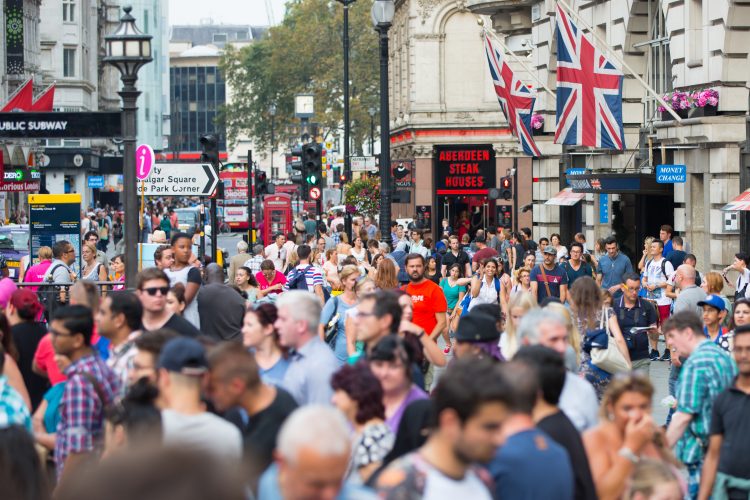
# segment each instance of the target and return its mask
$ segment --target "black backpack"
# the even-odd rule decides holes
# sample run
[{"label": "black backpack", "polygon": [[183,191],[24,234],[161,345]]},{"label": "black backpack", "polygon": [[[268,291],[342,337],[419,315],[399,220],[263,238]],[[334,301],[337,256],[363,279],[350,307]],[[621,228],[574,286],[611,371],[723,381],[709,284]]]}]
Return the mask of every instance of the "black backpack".
[{"label": "black backpack", "polygon": [[295,268],[290,274],[288,281],[288,290],[309,290],[306,280],[306,272],[314,266],[309,265],[303,269]]},{"label": "black backpack", "polygon": [[[44,308],[44,314],[47,321],[49,322],[54,315],[56,309],[65,305],[59,298],[63,286],[40,286],[38,292],[39,299]],[[58,264],[48,270],[48,277],[41,283],[45,283],[49,284],[54,283],[54,273],[59,267],[63,267],[63,264]]]}]

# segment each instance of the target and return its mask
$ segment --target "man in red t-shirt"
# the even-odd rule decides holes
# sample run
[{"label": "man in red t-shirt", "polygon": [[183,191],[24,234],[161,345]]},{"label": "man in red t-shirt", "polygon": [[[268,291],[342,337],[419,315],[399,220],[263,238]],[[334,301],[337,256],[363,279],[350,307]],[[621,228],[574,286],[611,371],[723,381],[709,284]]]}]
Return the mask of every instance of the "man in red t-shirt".
[{"label": "man in red t-shirt", "polygon": [[413,253],[406,256],[405,261],[405,267],[411,281],[404,289],[412,299],[413,307],[413,322],[419,326],[434,340],[446,328],[447,320],[446,316],[447,302],[442,288],[424,277],[424,256]]}]

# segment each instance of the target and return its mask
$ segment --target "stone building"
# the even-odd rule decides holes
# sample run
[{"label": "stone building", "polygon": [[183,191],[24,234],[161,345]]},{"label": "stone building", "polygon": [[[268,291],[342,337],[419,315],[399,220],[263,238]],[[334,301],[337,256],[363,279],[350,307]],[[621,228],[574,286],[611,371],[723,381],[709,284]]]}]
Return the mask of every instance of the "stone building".
[{"label": "stone building", "polygon": [[[742,150],[747,139],[748,83],[750,76],[747,45],[741,39],[750,25],[750,4],[726,0],[567,0],[571,7],[594,32],[596,45],[612,48],[604,54],[625,73],[623,88],[623,121],[626,147],[622,152],[553,144],[556,101],[538,86],[542,81],[554,92],[556,76],[555,0],[399,0],[391,36],[391,83],[392,157],[415,162],[419,185],[415,194],[416,204],[428,203],[430,184],[422,184],[420,175],[429,177],[433,145],[444,141],[491,142],[498,153],[498,178],[501,163],[516,160],[520,195],[528,188],[531,197],[518,200],[518,207],[533,204],[522,225],[533,225],[534,237],[560,232],[568,242],[574,233],[582,230],[589,242],[615,232],[623,247],[639,254],[644,236],[657,235],[660,224],[670,224],[687,240],[690,251],[696,254],[701,270],[725,266],[740,247],[740,229],[747,217],[720,209],[750,186],[748,154]],[[519,57],[509,63],[538,91],[535,112],[545,116],[544,135],[536,137],[543,156],[533,161],[519,154],[516,139],[509,134],[491,88],[476,19],[478,15]],[[679,121],[659,111],[658,104],[624,65],[639,75],[660,95],[676,91],[694,92],[711,88],[720,94],[715,117],[710,108],[696,108]],[[686,183],[656,183],[656,165],[686,164]],[[555,206],[555,196],[574,178],[573,193],[580,192],[581,202],[571,206]],[[568,169],[584,169],[583,175],[567,178]]]}]

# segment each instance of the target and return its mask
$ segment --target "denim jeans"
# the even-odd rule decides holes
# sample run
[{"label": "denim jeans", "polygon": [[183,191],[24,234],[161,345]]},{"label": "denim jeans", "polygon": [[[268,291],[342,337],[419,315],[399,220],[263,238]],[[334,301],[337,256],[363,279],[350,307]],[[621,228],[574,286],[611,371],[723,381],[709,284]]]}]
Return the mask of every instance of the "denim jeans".
[{"label": "denim jeans", "polygon": [[[678,379],[669,377],[668,382],[668,389],[669,395],[675,397],[678,385]],[[673,407],[669,409],[666,419],[665,426],[669,426],[672,417],[675,411]]]}]

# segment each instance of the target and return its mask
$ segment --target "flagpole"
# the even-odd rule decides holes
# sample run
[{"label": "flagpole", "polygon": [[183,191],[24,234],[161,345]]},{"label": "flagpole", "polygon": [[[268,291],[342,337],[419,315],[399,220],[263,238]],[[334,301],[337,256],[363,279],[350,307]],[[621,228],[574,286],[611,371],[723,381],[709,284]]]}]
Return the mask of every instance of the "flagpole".
[{"label": "flagpole", "polygon": [[577,22],[584,27],[595,40],[599,42],[599,45],[615,59],[640,83],[642,87],[656,99],[658,103],[666,109],[674,118],[678,123],[682,124],[682,119],[670,105],[621,58],[615,51],[610,49],[607,43],[600,38],[589,24],[584,20],[563,0],[557,0],[558,4],[562,5]]},{"label": "flagpole", "polygon": [[482,28],[483,34],[489,34],[505,51],[509,53],[514,60],[522,66],[537,83],[542,88],[552,97],[556,103],[556,94],[551,90],[536,76],[536,72],[533,70],[523,61],[493,32],[484,26],[484,19],[478,16],[477,22]]}]

